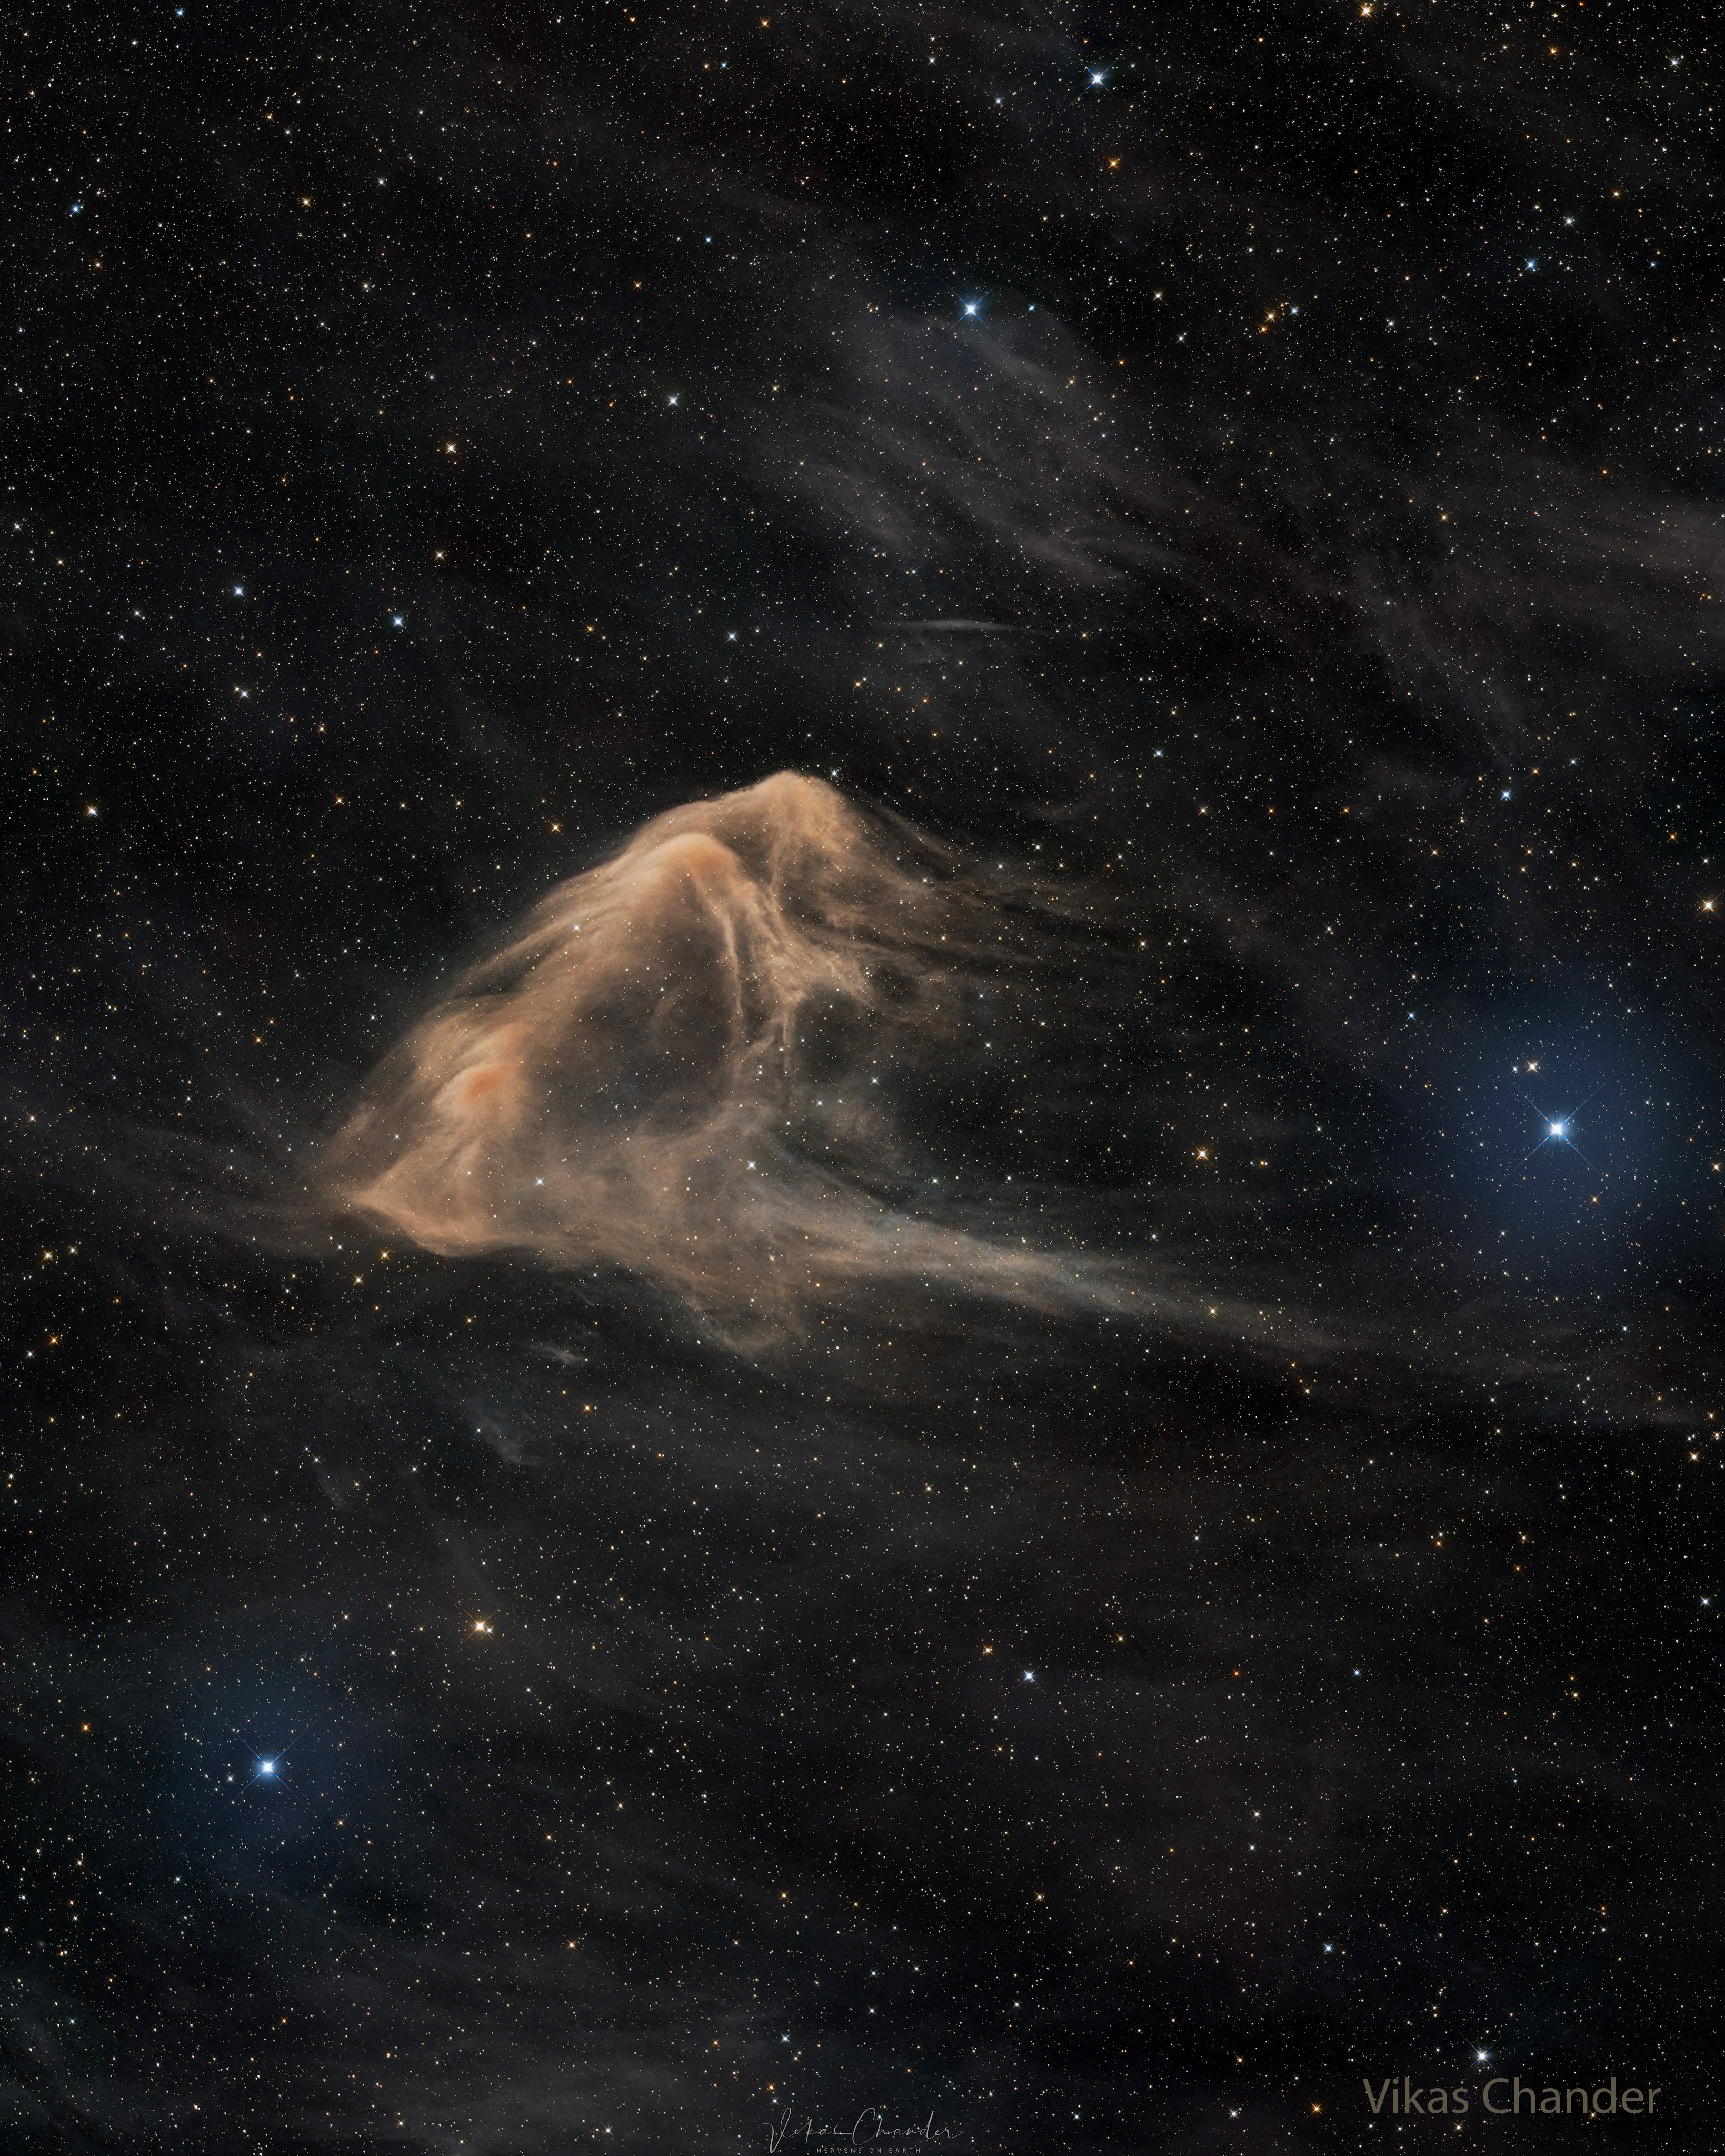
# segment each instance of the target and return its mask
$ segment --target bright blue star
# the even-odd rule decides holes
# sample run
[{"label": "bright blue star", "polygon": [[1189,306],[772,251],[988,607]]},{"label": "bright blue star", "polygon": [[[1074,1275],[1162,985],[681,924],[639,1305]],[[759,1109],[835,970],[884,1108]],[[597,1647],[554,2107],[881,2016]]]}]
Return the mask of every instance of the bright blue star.
[{"label": "bright blue star", "polygon": [[966,316],[976,316],[979,311],[980,302],[976,300],[968,300],[963,303],[963,312]]},{"label": "bright blue star", "polygon": [[247,1779],[248,1785],[254,1785],[259,1782],[278,1783],[285,1779],[282,1764],[285,1747],[283,1752],[266,1756],[252,1750],[252,1769]]},{"label": "bright blue star", "polygon": [[1090,76],[1091,85],[1096,87],[1103,86],[1106,81],[1106,72],[1101,70],[1093,70]]},{"label": "bright blue star", "polygon": [[1529,1099],[1528,1104],[1538,1116],[1544,1132],[1525,1159],[1528,1160],[1548,1144],[1565,1146],[1580,1159],[1584,1166],[1592,1167],[1575,1144],[1570,1132],[1576,1116],[1600,1089],[1596,1087],[1574,1110],[1553,1118]]}]

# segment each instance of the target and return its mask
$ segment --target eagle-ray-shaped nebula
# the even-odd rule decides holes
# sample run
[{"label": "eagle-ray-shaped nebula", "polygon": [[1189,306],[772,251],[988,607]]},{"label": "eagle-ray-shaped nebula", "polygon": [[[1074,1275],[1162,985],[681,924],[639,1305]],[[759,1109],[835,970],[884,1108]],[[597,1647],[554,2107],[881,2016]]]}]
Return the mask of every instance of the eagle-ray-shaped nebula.
[{"label": "eagle-ray-shaped nebula", "polygon": [[938,1276],[972,1296],[1004,1296],[1050,1308],[1137,1301],[1118,1277],[1065,1253],[930,1219],[908,1203],[896,1097],[931,1057],[954,1052],[953,1008],[968,982],[1032,960],[1039,931],[1004,885],[984,890],[947,849],[908,824],[864,812],[823,781],[784,771],[749,788],[657,815],[613,859],[556,888],[506,947],[475,968],[406,1038],[330,1150],[328,1172],[339,1199],[439,1253],[526,1250],[561,1267],[618,1264],[667,1285],[734,1336],[773,1326],[810,1297],[830,1300],[859,1282]]}]

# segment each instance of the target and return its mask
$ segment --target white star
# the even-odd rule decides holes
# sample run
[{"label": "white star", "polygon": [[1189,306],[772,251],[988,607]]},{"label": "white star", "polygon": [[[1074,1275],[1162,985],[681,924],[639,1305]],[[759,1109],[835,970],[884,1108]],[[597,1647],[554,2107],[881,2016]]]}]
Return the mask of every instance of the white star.
[{"label": "white star", "polygon": [[1091,72],[1090,80],[1091,86],[1102,86],[1106,80],[1105,71],[1096,70]]},{"label": "white star", "polygon": [[963,312],[968,316],[975,316],[979,311],[979,301],[969,300],[963,303]]}]

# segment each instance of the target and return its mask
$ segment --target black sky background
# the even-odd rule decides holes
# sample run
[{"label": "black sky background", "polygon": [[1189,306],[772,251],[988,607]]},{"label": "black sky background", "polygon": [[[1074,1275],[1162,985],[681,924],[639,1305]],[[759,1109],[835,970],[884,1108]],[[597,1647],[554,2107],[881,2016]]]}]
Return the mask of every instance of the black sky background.
[{"label": "black sky background", "polygon": [[[1660,2147],[1710,2147],[1717,1954],[1720,875],[1717,80],[1694,13],[1645,6],[776,9],[23,10],[7,22],[5,1044],[4,2139],[21,2149],[513,2150],[764,2147],[778,2117],[935,2123],[970,2145],[1250,2151],[1378,2146],[1361,2079],[1661,2084]],[[788,768],[932,836],[961,885],[1008,875],[1036,935],[898,1091],[897,1201],[932,1224],[1014,1237],[1154,1302],[971,1295],[950,1280],[837,1294],[744,1343],[653,1276],[419,1252],[331,1205],[324,1151],[382,1056],[553,886],[613,853],[651,814]]]}]

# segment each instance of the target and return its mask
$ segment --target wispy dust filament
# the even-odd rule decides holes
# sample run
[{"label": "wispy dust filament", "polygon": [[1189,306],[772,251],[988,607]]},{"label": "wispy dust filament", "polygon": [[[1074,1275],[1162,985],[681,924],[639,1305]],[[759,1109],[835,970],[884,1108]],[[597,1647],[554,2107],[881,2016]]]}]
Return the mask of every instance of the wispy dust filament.
[{"label": "wispy dust filament", "polygon": [[557,1265],[622,1265],[665,1284],[731,1332],[768,1331],[803,1304],[865,1281],[937,1276],[961,1290],[1051,1305],[1091,1299],[1069,1258],[918,1219],[894,1189],[905,1154],[893,1115],[894,1082],[938,1052],[955,977],[1005,952],[1014,932],[1004,906],[966,886],[950,855],[918,832],[863,814],[821,781],[783,773],[746,790],[659,815],[613,860],[553,891],[514,940],[418,1025],[377,1075],[367,1102],[336,1139],[329,1163],[339,1198],[440,1253],[521,1249]]}]

